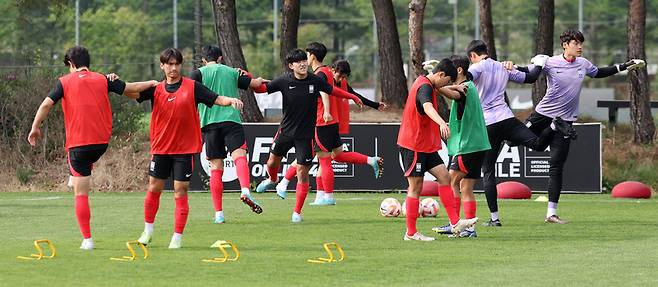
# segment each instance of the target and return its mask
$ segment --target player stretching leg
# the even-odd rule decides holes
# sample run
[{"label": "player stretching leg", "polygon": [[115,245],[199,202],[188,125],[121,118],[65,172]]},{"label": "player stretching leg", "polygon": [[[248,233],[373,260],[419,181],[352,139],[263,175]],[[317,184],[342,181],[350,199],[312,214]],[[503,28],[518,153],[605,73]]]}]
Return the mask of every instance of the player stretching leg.
[{"label": "player stretching leg", "polygon": [[[223,191],[223,184],[222,179],[224,163],[228,151],[233,159],[236,169],[241,190],[240,200],[251,208],[253,212],[260,214],[262,210],[261,206],[253,199],[250,193],[250,172],[246,157],[247,151],[247,146],[240,115],[240,111],[230,106],[213,106],[209,108],[203,104],[199,104],[198,108],[203,138],[206,146],[206,155],[210,163],[210,188],[213,204],[215,209],[214,222],[220,224],[225,222],[222,205]],[[250,88],[256,89],[262,85],[262,79],[253,79],[248,75],[241,75],[238,70],[221,64],[222,52],[218,46],[205,46],[202,51],[202,61],[204,66],[192,72],[191,79],[203,84],[215,93],[234,98],[239,98],[238,88],[245,90]]]},{"label": "player stretching leg", "polygon": [[275,137],[267,164],[269,177],[261,182],[257,188],[258,192],[264,191],[268,188],[272,188],[277,181],[277,175],[282,159],[292,147],[295,147],[297,166],[296,204],[292,216],[292,222],[298,223],[302,221],[301,211],[309,188],[309,178],[308,174],[313,157],[312,149],[314,130],[317,112],[317,102],[321,92],[334,96],[349,98],[361,105],[361,101],[357,97],[339,89],[333,87],[316,75],[308,73],[307,54],[298,48],[286,54],[286,61],[292,72],[278,77],[265,85],[268,93],[281,92],[283,97],[283,117],[278,131]]},{"label": "player stretching leg", "polygon": [[[351,71],[348,61],[342,60],[337,60],[332,67],[332,72],[335,86],[352,94],[360,98],[365,106],[382,111],[387,108],[387,104],[380,102],[373,102],[354,91],[347,81]],[[376,178],[380,178],[383,173],[383,159],[379,157],[370,157],[357,152],[345,152],[340,148],[332,150],[332,160],[339,162],[358,164],[366,164],[372,167]],[[349,104],[346,99],[338,99],[339,134],[349,134]],[[311,205],[326,205],[335,204],[332,194],[326,198],[321,174],[322,173],[318,172],[316,178],[317,191],[315,200]],[[277,185],[276,188],[278,194],[285,194],[289,183],[296,176],[296,170],[293,163],[286,171],[285,175]]]},{"label": "player stretching leg", "polygon": [[[629,70],[644,67],[645,63],[643,60],[633,59],[625,63],[607,67],[598,68],[582,56],[582,50],[585,39],[580,31],[570,29],[560,34],[560,41],[564,51],[561,55],[545,58],[543,69],[547,76],[548,87],[545,95],[527,120],[527,125],[535,134],[539,134],[544,129],[552,124],[554,118],[560,117],[570,126],[577,118],[579,112],[578,108],[580,93],[585,75],[592,78],[604,78],[625,70]],[[549,199],[545,222],[550,223],[565,224],[569,222],[557,216],[557,207],[562,188],[562,176],[564,164],[567,159],[571,140],[575,140],[577,135],[573,132],[562,132],[553,134],[550,143],[549,175],[548,186]]]},{"label": "player stretching leg", "polygon": [[88,50],[80,45],[68,49],[64,58],[64,64],[69,67],[69,74],[58,79],[56,86],[42,102],[36,114],[27,140],[32,146],[36,146],[37,140],[41,137],[40,126],[54,105],[61,99],[66,133],[66,149],[70,174],[75,196],[75,213],[83,239],[80,249],[87,250],[93,250],[94,244],[91,235],[90,221],[91,215],[88,196],[90,189],[90,177],[93,165],[106,152],[112,129],[112,113],[108,95],[110,91],[118,94],[138,92],[153,86],[156,82],[126,83],[118,80],[110,81],[103,75],[90,71],[90,58]]}]

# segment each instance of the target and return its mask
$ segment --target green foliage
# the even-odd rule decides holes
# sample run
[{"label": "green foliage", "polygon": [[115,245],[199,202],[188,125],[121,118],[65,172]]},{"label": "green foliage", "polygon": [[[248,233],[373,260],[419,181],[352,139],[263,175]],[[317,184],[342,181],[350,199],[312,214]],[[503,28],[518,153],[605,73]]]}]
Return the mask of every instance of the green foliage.
[{"label": "green foliage", "polygon": [[[499,204],[504,224],[502,228],[477,227],[479,238],[457,239],[432,234],[430,228],[447,222],[444,211],[440,209],[439,218],[419,218],[418,227],[423,234],[438,237],[435,242],[408,242],[402,240],[405,224],[405,217],[385,218],[379,215],[379,204],[386,196],[404,200],[404,194],[337,193],[338,205],[331,207],[305,206],[303,224],[290,224],[292,200],[281,201],[272,193],[258,195],[257,200],[265,206],[263,215],[255,215],[239,201],[237,193],[224,193],[224,207],[227,223],[220,226],[211,223],[212,206],[209,193],[190,193],[190,212],[181,250],[168,250],[167,245],[172,232],[174,202],[172,193],[163,193],[152,244],[148,244],[151,258],[132,262],[117,262],[108,259],[128,254],[124,243],[142,232],[143,194],[120,193],[96,193],[89,196],[92,203],[92,231],[96,247],[92,253],[79,250],[80,236],[71,207],[71,193],[0,193],[4,214],[12,214],[3,221],[4,236],[0,251],[4,258],[0,263],[5,285],[39,285],[46,281],[53,286],[75,285],[81,282],[96,286],[143,285],[212,286],[219,282],[233,286],[544,286],[656,286],[658,279],[654,274],[658,251],[655,246],[658,229],[652,227],[658,214],[658,201],[654,199],[637,201],[613,199],[606,195],[562,195],[559,214],[573,223],[562,226],[545,224],[543,220],[546,204],[529,200],[503,200]],[[33,253],[32,241],[36,238],[49,238],[55,245],[59,254],[51,261],[32,262],[17,260],[15,256]],[[231,240],[241,251],[240,261],[220,264],[206,263],[202,259],[219,256],[218,250],[209,247],[215,240]],[[321,243],[333,241],[341,243],[347,258],[341,263],[320,265],[307,263],[307,259],[325,255]],[[484,197],[478,194],[478,216],[483,219],[489,218]],[[79,272],[81,266],[93,267]]]},{"label": "green foliage", "polygon": [[16,175],[20,183],[25,185],[26,184],[30,181],[31,177],[35,174],[35,172],[29,168],[19,167],[16,170]]}]

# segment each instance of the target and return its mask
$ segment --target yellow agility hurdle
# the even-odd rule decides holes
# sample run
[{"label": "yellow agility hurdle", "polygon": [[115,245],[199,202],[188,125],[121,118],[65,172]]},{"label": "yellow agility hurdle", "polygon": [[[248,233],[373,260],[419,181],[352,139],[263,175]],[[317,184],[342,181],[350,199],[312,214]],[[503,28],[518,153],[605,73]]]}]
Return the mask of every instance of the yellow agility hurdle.
[{"label": "yellow agility hurdle", "polygon": [[149,256],[148,250],[146,246],[136,240],[132,240],[134,241],[130,241],[126,242],[126,246],[129,252],[130,252],[130,256],[114,257],[110,258],[111,260],[122,261],[134,261],[137,259],[137,255],[135,251],[131,245],[134,244],[140,247],[143,251],[144,255],[143,259],[147,259]]},{"label": "yellow agility hurdle", "polygon": [[[344,260],[345,258],[344,250],[342,248],[337,242],[331,242],[329,243],[325,243],[324,242],[323,247],[327,253],[329,258],[318,257],[317,259],[308,259],[307,262],[312,263],[326,263],[339,262]],[[339,255],[338,259],[334,258],[334,253],[331,249],[332,245],[335,248]]]},{"label": "yellow agility hurdle", "polygon": [[[210,248],[218,248],[221,253],[222,253],[223,257],[219,257],[208,259],[203,259],[204,262],[222,263],[230,261],[237,261],[240,257],[240,253],[236,245],[230,241],[222,240],[217,240]],[[230,258],[226,248],[230,248],[229,247],[233,250],[234,256]]]},{"label": "yellow agility hurdle", "polygon": [[[54,245],[52,244],[50,240],[46,239],[42,239],[40,240],[35,240],[34,243],[35,249],[37,250],[38,254],[32,254],[29,256],[17,256],[17,259],[32,260],[51,259],[55,257],[56,255],[56,249]],[[44,251],[40,245],[42,243],[46,243],[50,250],[51,255],[47,256],[48,255],[44,255]]]}]

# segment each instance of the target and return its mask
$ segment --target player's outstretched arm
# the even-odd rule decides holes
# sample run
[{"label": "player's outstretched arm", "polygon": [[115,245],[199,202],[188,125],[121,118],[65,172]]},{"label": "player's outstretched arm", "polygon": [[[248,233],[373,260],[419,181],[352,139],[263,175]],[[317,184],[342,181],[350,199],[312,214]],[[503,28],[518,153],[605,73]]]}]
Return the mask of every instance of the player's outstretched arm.
[{"label": "player's outstretched arm", "polygon": [[643,67],[646,65],[644,60],[637,59],[633,59],[624,63],[611,66],[607,67],[598,68],[598,70],[594,78],[603,78],[611,76],[625,70],[632,70]]},{"label": "player's outstretched arm", "polygon": [[442,138],[447,139],[450,137],[450,130],[448,124],[442,119],[438,113],[434,108],[432,103],[430,102],[426,102],[422,105],[424,113],[428,116],[435,122],[439,125]]},{"label": "player's outstretched arm", "polygon": [[36,114],[29,134],[27,139],[31,146],[36,146],[37,140],[41,137],[40,130],[40,126],[42,122],[46,119],[49,113],[55,102],[49,97],[46,97],[40,105]]},{"label": "player's outstretched arm", "polygon": [[352,94],[356,96],[362,101],[364,105],[372,108],[378,110],[382,111],[386,110],[389,106],[385,103],[381,102],[375,102],[368,99],[361,95],[357,92],[348,84],[347,85],[347,91]]},{"label": "player's outstretched arm", "polygon": [[218,96],[215,101],[214,103],[215,105],[226,106],[231,106],[236,109],[241,110],[243,106],[243,102],[240,99],[222,96]]},{"label": "player's outstretched arm", "polygon": [[363,107],[363,102],[356,96],[341,89],[337,88],[333,88],[330,95],[333,96],[343,98],[350,99],[356,103],[359,107]]},{"label": "player's outstretched arm", "polygon": [[126,93],[135,93],[139,94],[139,92],[143,91],[149,88],[157,86],[159,82],[154,80],[148,80],[150,81],[136,82],[126,82],[126,86],[124,91],[124,95]]}]

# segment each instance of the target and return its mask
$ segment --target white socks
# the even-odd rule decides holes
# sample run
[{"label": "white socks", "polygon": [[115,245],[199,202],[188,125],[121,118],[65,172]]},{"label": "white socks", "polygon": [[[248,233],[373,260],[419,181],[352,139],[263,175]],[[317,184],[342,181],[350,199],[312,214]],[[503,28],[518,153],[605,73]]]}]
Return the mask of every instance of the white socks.
[{"label": "white socks", "polygon": [[498,214],[498,212],[492,212],[491,215],[491,220],[494,221],[498,220],[499,219]]},{"label": "white socks", "polygon": [[242,188],[241,189],[241,194],[243,194],[250,195],[250,191],[249,188],[244,187]]},{"label": "white socks", "polygon": [[153,232],[153,223],[146,223],[145,221],[145,225],[144,232],[146,232],[150,234],[154,233]]},{"label": "white socks", "polygon": [[546,218],[550,217],[554,215],[557,215],[557,203],[551,202],[548,203],[547,213]]}]

